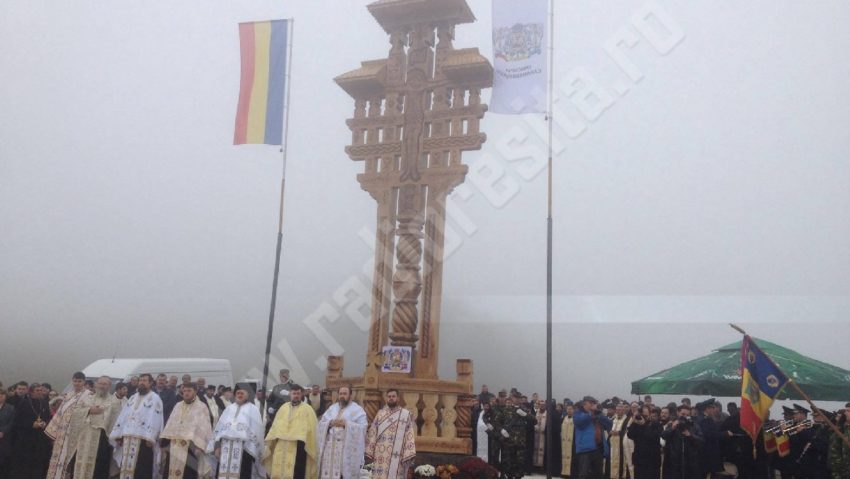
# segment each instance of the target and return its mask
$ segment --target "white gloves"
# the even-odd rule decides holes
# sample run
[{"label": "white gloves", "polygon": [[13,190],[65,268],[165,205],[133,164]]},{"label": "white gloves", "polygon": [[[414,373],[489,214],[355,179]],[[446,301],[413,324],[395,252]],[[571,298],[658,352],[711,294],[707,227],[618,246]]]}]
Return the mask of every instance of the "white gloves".
[{"label": "white gloves", "polygon": [[501,435],[506,439],[510,437],[509,433],[504,429],[501,430]]},{"label": "white gloves", "polygon": [[517,412],[520,416],[525,417],[527,416],[527,412],[522,409],[517,409]]}]

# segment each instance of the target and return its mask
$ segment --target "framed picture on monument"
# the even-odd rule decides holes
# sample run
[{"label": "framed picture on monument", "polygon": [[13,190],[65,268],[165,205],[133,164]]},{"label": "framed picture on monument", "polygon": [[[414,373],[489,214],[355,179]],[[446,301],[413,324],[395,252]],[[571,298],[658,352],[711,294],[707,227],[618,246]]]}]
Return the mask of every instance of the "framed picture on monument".
[{"label": "framed picture on monument", "polygon": [[410,373],[411,369],[412,347],[408,346],[385,346],[383,349],[383,356],[384,360],[382,368],[382,372],[397,373]]}]

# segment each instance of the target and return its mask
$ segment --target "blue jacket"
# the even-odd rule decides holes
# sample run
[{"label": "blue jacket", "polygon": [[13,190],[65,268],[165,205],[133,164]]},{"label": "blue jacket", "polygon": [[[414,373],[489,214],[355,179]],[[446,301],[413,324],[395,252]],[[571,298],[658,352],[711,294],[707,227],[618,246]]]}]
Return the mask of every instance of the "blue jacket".
[{"label": "blue jacket", "polygon": [[[594,416],[581,410],[576,410],[573,417],[575,432],[575,437],[574,441],[576,454],[593,451],[597,449],[595,442],[595,435]],[[604,431],[610,431],[613,425],[612,421],[608,418],[600,414],[596,418]],[[609,447],[603,436],[602,444],[605,458],[609,455]]]}]

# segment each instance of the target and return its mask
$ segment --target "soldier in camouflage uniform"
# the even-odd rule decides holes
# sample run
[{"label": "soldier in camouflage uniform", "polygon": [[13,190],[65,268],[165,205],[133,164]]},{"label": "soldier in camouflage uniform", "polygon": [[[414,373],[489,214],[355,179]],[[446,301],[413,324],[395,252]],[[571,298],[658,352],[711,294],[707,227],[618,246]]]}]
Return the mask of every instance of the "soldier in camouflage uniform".
[{"label": "soldier in camouflage uniform", "polygon": [[[831,473],[833,479],[843,479],[850,478],[850,449],[838,434],[831,434],[828,457]],[[850,437],[850,403],[845,404],[845,411],[838,423],[839,429],[843,432],[845,436]]]},{"label": "soldier in camouflage uniform", "polygon": [[279,373],[280,383],[273,388],[272,392],[267,401],[266,407],[268,414],[268,422],[266,426],[267,431],[273,423],[277,411],[285,404],[290,401],[290,392],[294,383],[290,378],[290,373],[289,369],[281,369]]},{"label": "soldier in camouflage uniform", "polygon": [[515,399],[508,398],[506,405],[496,410],[493,422],[494,431],[500,439],[501,451],[500,467],[501,477],[507,479],[519,479],[525,475],[526,435],[528,426],[536,424],[536,419],[529,413],[515,405]]}]

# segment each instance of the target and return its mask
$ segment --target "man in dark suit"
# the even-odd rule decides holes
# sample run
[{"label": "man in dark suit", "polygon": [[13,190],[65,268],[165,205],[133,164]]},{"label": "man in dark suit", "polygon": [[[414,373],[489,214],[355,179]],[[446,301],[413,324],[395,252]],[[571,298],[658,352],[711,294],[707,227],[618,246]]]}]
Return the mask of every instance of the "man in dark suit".
[{"label": "man in dark suit", "polygon": [[7,403],[7,391],[0,386],[0,479],[7,479],[10,473],[11,443],[11,434],[14,423],[15,415],[15,407]]}]

